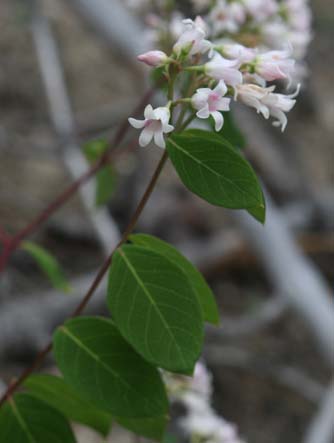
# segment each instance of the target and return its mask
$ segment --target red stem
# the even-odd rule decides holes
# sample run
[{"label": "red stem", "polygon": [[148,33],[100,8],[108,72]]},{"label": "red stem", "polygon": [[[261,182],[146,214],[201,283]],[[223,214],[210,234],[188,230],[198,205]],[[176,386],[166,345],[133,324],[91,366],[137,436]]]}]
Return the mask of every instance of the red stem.
[{"label": "red stem", "polygon": [[[79,188],[91,178],[104,166],[110,161],[111,156],[111,152],[123,139],[129,127],[127,119],[121,125],[111,143],[109,148],[99,160],[67,188],[32,221],[12,238],[3,239],[4,248],[0,257],[0,274],[6,266],[11,255],[19,246],[22,241],[33,233],[61,207],[76,193]],[[139,113],[148,101],[154,91],[150,89],[143,97],[140,102],[133,111],[133,116]]]},{"label": "red stem", "polygon": [[[123,234],[119,244],[113,250],[110,255],[104,263],[99,271],[85,296],[70,317],[72,318],[80,315],[85,308],[111,265],[113,255],[117,248],[127,241],[128,237],[134,228],[140,216],[144,209],[147,202],[153,191],[164,166],[168,158],[167,150],[165,151],[138,205],[136,210],[131,218],[129,223]],[[52,349],[52,342],[50,342],[37,356],[32,365],[26,369],[16,381],[9,385],[6,391],[0,400],[0,408],[13,394],[36,369],[40,367],[44,359]]]}]

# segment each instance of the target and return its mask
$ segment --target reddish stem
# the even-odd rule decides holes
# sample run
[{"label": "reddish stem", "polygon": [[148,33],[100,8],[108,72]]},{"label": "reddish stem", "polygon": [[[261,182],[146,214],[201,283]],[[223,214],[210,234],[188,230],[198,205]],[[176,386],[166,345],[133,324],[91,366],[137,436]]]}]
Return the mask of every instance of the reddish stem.
[{"label": "reddish stem", "polygon": [[11,236],[7,233],[5,229],[0,226],[0,242],[4,245],[8,244],[11,240]]},{"label": "reddish stem", "polygon": [[[100,159],[89,169],[83,174],[66,189],[44,210],[31,222],[13,237],[5,240],[3,239],[4,249],[0,257],[0,273],[5,268],[12,253],[18,248],[22,241],[33,233],[61,207],[76,193],[79,188],[91,178],[110,161],[112,152],[111,152],[123,139],[129,127],[127,119],[126,119],[119,128],[108,149]],[[154,91],[150,89],[143,97],[140,102],[134,110],[132,115],[135,115],[139,113],[148,101]]]},{"label": "reddish stem", "polygon": [[[168,158],[167,150],[165,151],[136,209],[126,229],[125,230],[119,243],[113,250],[110,255],[104,263],[99,271],[85,296],[70,317],[72,318],[80,315],[85,308],[111,265],[113,255],[117,248],[126,242],[128,238],[135,226],[140,216],[144,209],[147,202],[153,191],[164,166]],[[6,391],[0,400],[0,408],[13,394],[36,369],[40,367],[45,357],[52,349],[52,342],[50,342],[37,356],[32,365],[24,371],[16,381],[9,385]]]}]

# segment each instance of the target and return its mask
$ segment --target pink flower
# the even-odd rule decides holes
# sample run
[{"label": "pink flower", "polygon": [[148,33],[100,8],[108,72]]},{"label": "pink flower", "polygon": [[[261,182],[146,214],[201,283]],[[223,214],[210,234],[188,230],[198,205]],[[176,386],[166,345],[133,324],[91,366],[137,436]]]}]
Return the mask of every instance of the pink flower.
[{"label": "pink flower", "polygon": [[138,60],[150,66],[155,67],[161,66],[165,64],[168,60],[168,56],[163,52],[158,50],[152,50],[154,51],[149,51],[145,53],[138,56]]},{"label": "pink flower", "polygon": [[255,49],[246,47],[240,44],[232,42],[222,42],[221,44],[216,46],[217,50],[225,57],[231,59],[238,60],[240,66],[245,63],[250,62],[255,59],[257,52]]},{"label": "pink flower", "polygon": [[230,60],[226,59],[216,52],[211,61],[205,64],[205,70],[206,74],[217,80],[223,80],[228,85],[235,86],[243,82],[242,73],[236,68],[239,64],[238,60]]},{"label": "pink flower", "polygon": [[211,115],[215,122],[215,130],[220,131],[223,126],[224,120],[222,113],[219,111],[229,111],[230,99],[222,97],[227,93],[227,87],[222,79],[218,84],[213,90],[209,88],[199,88],[192,98],[192,104],[194,108],[198,110],[197,117],[203,119],[207,119]]},{"label": "pink flower", "polygon": [[256,59],[255,70],[258,74],[266,80],[271,81],[279,79],[288,79],[291,83],[291,75],[294,70],[295,61],[291,58],[292,50],[288,50],[276,51],[270,51],[266,53],[258,55]]},{"label": "pink flower", "polygon": [[166,107],[159,107],[155,109],[150,105],[147,105],[144,112],[145,120],[139,120],[132,118],[128,118],[129,122],[134,128],[139,129],[143,129],[140,135],[139,140],[139,144],[143,147],[149,144],[154,137],[154,143],[161,148],[165,148],[165,142],[163,134],[172,132],[175,128],[169,124],[170,116],[170,110]]},{"label": "pink flower", "polygon": [[184,31],[180,36],[174,46],[173,49],[176,54],[180,54],[184,50],[188,56],[199,54],[203,54],[208,51],[211,47],[211,43],[205,39],[206,34],[204,22],[200,17],[197,17],[195,21],[189,19],[183,20],[183,25],[184,23],[186,29]]},{"label": "pink flower", "polygon": [[286,95],[274,93],[269,93],[263,100],[263,104],[269,108],[270,116],[276,119],[272,124],[277,127],[281,127],[282,133],[286,127],[288,122],[287,118],[285,114],[289,112],[294,106],[296,102],[295,98],[299,94],[300,88],[299,84],[294,94]]},{"label": "pink flower", "polygon": [[241,85],[237,85],[235,89],[235,99],[247,105],[256,109],[257,113],[261,113],[267,120],[270,115],[269,109],[263,103],[264,98],[276,88],[273,86],[268,88],[264,88],[254,84],[243,84]]},{"label": "pink flower", "polygon": [[235,100],[238,100],[247,105],[256,109],[257,113],[261,113],[267,120],[271,116],[277,119],[273,123],[274,126],[281,126],[282,132],[285,130],[288,121],[285,113],[289,112],[294,106],[296,102],[295,97],[299,94],[300,84],[295,93],[290,95],[286,95],[274,93],[275,86],[265,88],[252,84],[244,84],[242,85],[238,85],[235,90]]}]

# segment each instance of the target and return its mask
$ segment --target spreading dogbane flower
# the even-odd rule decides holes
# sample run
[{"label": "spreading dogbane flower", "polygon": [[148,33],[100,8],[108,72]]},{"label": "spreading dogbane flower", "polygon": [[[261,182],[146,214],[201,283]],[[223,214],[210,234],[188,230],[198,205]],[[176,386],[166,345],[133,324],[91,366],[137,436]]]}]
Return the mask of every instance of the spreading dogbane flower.
[{"label": "spreading dogbane flower", "polygon": [[291,58],[292,52],[291,48],[287,50],[283,50],[269,51],[258,55],[255,60],[255,72],[268,81],[272,81],[280,79],[288,79],[289,82],[291,82],[291,74],[293,73],[295,65],[295,61]]},{"label": "spreading dogbane flower", "polygon": [[275,86],[265,88],[252,84],[244,84],[242,85],[238,85],[235,89],[235,99],[247,105],[256,109],[257,113],[261,113],[267,120],[271,116],[276,119],[273,124],[275,126],[281,126],[283,132],[287,125],[287,118],[285,114],[293,108],[296,102],[295,97],[299,94],[300,84],[294,94],[286,95],[274,93]]},{"label": "spreading dogbane flower", "polygon": [[209,88],[199,88],[192,98],[192,104],[194,108],[198,110],[197,117],[203,119],[207,119],[211,115],[215,122],[215,130],[220,131],[223,126],[224,120],[222,113],[219,111],[228,111],[230,108],[230,99],[223,96],[227,93],[227,88],[224,81],[220,80],[218,84],[213,90]]},{"label": "spreading dogbane flower", "polygon": [[204,21],[198,16],[195,21],[188,19],[183,20],[183,24],[185,25],[185,29],[178,39],[173,48],[174,52],[178,55],[184,51],[188,56],[191,56],[199,54],[203,54],[211,49],[211,42],[205,39],[206,36],[205,25]]},{"label": "spreading dogbane flower", "polygon": [[205,73],[211,77],[217,80],[223,80],[228,85],[235,86],[243,82],[242,74],[237,68],[239,64],[238,60],[229,60],[223,57],[219,54],[215,53],[211,61],[210,61],[204,65]]},{"label": "spreading dogbane flower", "polygon": [[150,105],[147,105],[144,112],[145,120],[138,120],[133,118],[129,118],[129,122],[134,128],[138,129],[142,129],[139,139],[139,144],[143,147],[147,145],[154,139],[154,143],[161,148],[165,148],[164,134],[168,134],[174,130],[173,126],[169,124],[170,117],[170,113],[169,108],[165,107],[159,107],[155,109]]}]

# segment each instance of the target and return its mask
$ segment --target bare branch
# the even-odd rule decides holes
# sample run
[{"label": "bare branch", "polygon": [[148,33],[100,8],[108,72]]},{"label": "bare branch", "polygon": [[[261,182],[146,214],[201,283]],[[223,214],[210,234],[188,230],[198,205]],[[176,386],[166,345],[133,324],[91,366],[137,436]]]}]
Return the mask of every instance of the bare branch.
[{"label": "bare branch", "polygon": [[308,430],[305,438],[304,443],[332,443],[334,436],[334,380],[324,395],[318,412],[314,418]]}]

